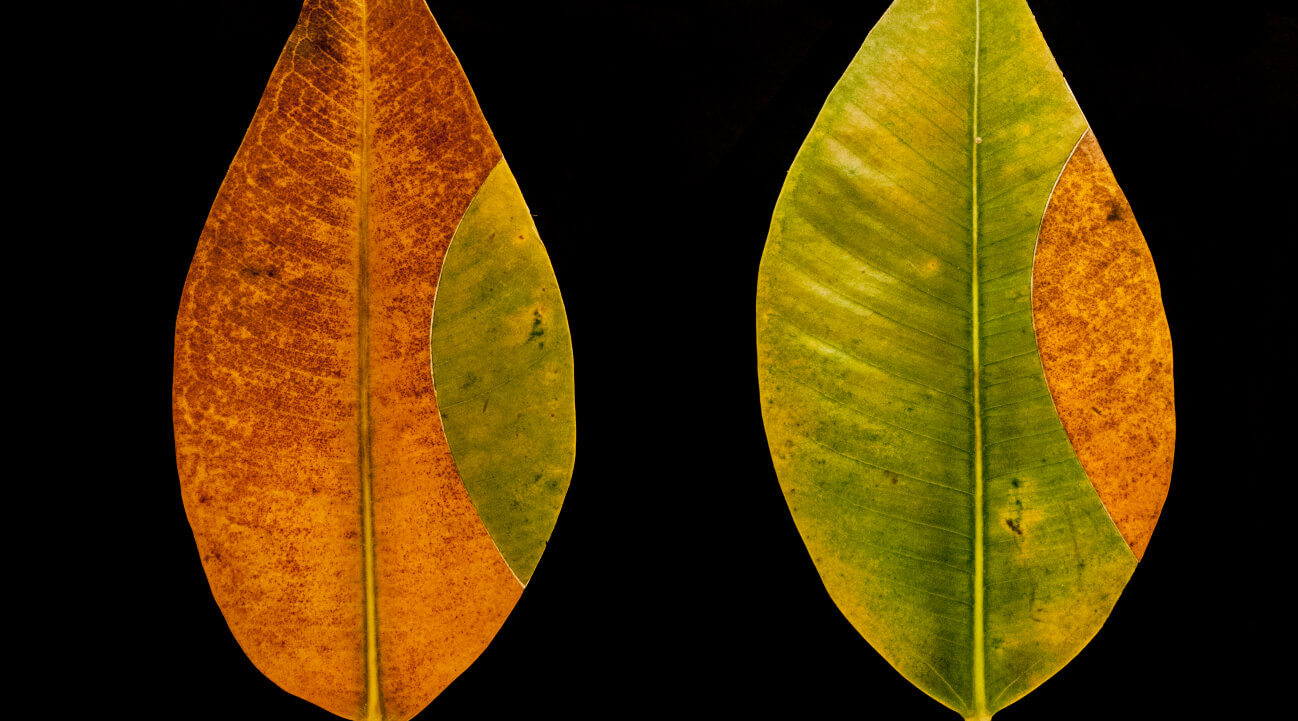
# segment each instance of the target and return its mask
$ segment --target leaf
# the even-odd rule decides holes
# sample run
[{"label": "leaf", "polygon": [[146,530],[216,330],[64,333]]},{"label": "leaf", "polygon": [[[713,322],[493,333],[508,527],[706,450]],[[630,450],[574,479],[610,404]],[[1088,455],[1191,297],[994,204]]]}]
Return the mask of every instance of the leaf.
[{"label": "leaf", "polygon": [[830,95],[788,174],[774,214],[759,274],[757,332],[762,408],[773,461],[793,517],[832,599],[863,636],[908,680],[967,719],[985,719],[1035,688],[1070,661],[1099,630],[1143,553],[1167,492],[1174,440],[1171,346],[1152,260],[1131,211],[1023,0],[895,0]]},{"label": "leaf", "polygon": [[519,191],[457,61],[423,1],[307,1],[210,213],[191,266],[176,324],[173,414],[182,497],[212,590],[236,639],[256,666],[282,688],[341,716],[358,719],[410,719],[482,653],[516,603],[551,533],[571,475],[575,447],[572,351],[555,277]]}]

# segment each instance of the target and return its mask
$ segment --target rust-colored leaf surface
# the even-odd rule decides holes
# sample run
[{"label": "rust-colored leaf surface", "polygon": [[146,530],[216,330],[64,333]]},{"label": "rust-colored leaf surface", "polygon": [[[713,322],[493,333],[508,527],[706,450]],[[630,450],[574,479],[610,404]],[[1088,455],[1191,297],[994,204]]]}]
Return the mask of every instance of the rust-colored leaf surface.
[{"label": "rust-colored leaf surface", "polygon": [[1057,182],[1042,223],[1034,261],[1032,301],[1035,330],[1050,392],[1071,442],[1087,474],[1122,535],[1138,558],[1143,556],[1169,488],[1175,439],[1172,348],[1153,260],[1130,207],[1090,130],[1086,131]]},{"label": "rust-colored leaf surface", "polygon": [[406,719],[418,712],[482,652],[518,599],[523,587],[498,552],[472,504],[448,450],[430,377],[429,331],[436,284],[448,244],[473,197],[502,156],[459,65],[425,4],[419,0],[308,0],[276,66],[250,128],[217,195],[191,267],[177,321],[174,367],[174,426],[183,500],[214,595],[240,645],[260,670],[285,689],[345,718]]}]

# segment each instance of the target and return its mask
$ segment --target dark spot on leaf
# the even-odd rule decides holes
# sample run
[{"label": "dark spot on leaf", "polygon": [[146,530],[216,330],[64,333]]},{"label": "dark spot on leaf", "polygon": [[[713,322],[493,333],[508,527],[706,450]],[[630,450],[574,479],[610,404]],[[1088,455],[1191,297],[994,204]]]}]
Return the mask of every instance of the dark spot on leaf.
[{"label": "dark spot on leaf", "polygon": [[525,343],[537,338],[542,337],[545,333],[540,312],[535,310],[532,327],[528,337],[525,341]]},{"label": "dark spot on leaf", "polygon": [[342,47],[338,40],[330,36],[328,24],[322,22],[312,22],[308,25],[307,34],[308,45],[299,49],[304,53],[318,52],[343,63],[344,59]]},{"label": "dark spot on leaf", "polygon": [[253,265],[248,265],[240,268],[239,272],[242,277],[249,278],[255,278],[264,275],[268,277],[275,278],[277,273],[277,269],[270,267],[261,268]]}]

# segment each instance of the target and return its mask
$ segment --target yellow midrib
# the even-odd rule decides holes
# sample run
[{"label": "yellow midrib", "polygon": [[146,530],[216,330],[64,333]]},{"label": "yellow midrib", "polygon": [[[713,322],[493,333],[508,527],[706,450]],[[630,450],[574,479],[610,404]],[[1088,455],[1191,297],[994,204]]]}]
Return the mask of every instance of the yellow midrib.
[{"label": "yellow midrib", "polygon": [[365,697],[362,712],[366,721],[379,721],[383,718],[381,689],[379,683],[377,603],[373,503],[373,424],[371,414],[370,379],[369,292],[369,84],[367,3],[363,0],[360,4],[361,22],[360,46],[361,50],[361,94],[358,210],[358,435],[364,589],[363,600],[364,613]]},{"label": "yellow midrib", "polygon": [[973,649],[972,670],[974,719],[990,718],[987,709],[985,668],[985,526],[981,386],[978,237],[979,225],[978,200],[978,186],[979,104],[980,2],[975,0],[975,46],[974,50],[971,137],[972,223],[971,227],[972,369],[974,437],[973,445],[974,495],[973,523],[974,529],[974,552],[972,642]]}]

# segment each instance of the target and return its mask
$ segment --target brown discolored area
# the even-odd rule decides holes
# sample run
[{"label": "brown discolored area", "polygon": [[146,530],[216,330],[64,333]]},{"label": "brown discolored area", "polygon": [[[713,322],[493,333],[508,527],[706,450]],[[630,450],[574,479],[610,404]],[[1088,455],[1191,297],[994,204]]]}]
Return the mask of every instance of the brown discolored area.
[{"label": "brown discolored area", "polygon": [[282,687],[341,716],[359,718],[375,711],[367,705],[364,485],[372,489],[374,585],[377,601],[377,666],[383,718],[406,719],[418,712],[482,652],[523,590],[494,547],[459,478],[442,432],[430,371],[429,332],[435,287],[445,250],[464,210],[501,155],[457,61],[423,1],[307,1],[271,77],[256,115],[217,195],[191,266],[177,320],[174,366],[173,416],[183,499],[214,595],[239,643],[260,670]]},{"label": "brown discolored area", "polygon": [[1175,423],[1171,341],[1152,257],[1129,206],[1093,136],[1088,129],[1062,173],[1046,210],[1040,232],[1033,268],[1033,314],[1038,344],[1052,398],[1077,455],[1108,511],[1137,558],[1142,557],[1160,513],[1170,483],[1175,437]]}]

